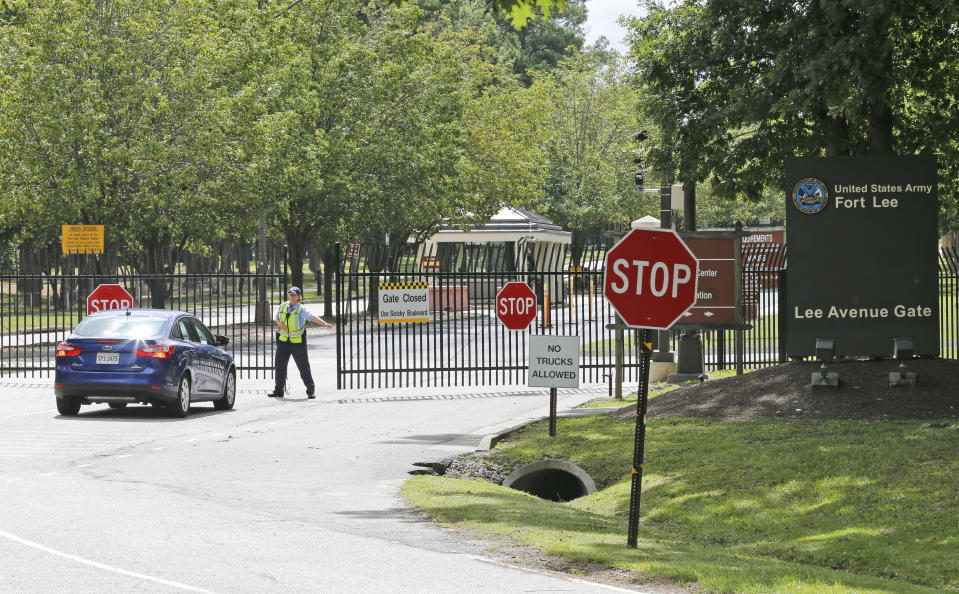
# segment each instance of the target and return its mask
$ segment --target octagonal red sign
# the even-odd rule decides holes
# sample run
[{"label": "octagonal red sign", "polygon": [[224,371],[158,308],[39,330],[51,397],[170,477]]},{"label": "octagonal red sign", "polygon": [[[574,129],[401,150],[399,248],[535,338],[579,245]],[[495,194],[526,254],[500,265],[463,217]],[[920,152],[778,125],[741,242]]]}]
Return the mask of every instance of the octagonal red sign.
[{"label": "octagonal red sign", "polygon": [[90,314],[100,311],[115,309],[125,309],[133,306],[133,298],[120,284],[100,284],[89,295],[87,301],[87,313]]},{"label": "octagonal red sign", "polygon": [[536,317],[537,311],[535,294],[529,286],[522,282],[509,282],[496,294],[496,315],[506,328],[512,330],[525,330]]},{"label": "octagonal red sign", "polygon": [[633,229],[607,252],[604,279],[604,296],[629,327],[663,330],[670,328],[695,303],[699,262],[680,237],[673,230],[657,229]]}]

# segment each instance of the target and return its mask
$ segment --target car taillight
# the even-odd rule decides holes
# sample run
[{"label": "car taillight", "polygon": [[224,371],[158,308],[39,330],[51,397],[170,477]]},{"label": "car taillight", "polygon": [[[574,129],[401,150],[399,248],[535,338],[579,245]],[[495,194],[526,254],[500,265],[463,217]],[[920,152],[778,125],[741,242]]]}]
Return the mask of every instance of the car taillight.
[{"label": "car taillight", "polygon": [[154,346],[147,346],[136,349],[135,353],[138,357],[151,358],[158,358],[163,359],[171,357],[175,347],[174,345],[156,345]]},{"label": "car taillight", "polygon": [[79,355],[82,351],[81,349],[73,345],[66,343],[59,343],[56,348],[56,357],[70,357]]}]

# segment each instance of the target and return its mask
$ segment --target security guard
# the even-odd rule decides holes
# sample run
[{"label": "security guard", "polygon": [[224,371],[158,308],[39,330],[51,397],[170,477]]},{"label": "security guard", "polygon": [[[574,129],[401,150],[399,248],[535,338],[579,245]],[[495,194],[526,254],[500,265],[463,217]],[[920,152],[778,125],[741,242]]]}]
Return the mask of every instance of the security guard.
[{"label": "security guard", "polygon": [[289,359],[292,355],[306,389],[308,398],[313,399],[315,388],[306,349],[306,324],[312,322],[328,328],[334,327],[306,310],[300,302],[302,298],[302,290],[294,285],[288,291],[289,300],[281,305],[274,319],[278,327],[275,366],[275,389],[267,396],[274,397],[283,397]]}]

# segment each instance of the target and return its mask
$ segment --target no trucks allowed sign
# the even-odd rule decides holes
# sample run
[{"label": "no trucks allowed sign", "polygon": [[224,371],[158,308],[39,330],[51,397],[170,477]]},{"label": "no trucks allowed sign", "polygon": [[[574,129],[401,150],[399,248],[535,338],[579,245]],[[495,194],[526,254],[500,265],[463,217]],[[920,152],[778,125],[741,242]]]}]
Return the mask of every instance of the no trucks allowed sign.
[{"label": "no trucks allowed sign", "polygon": [[528,387],[565,388],[579,388],[579,336],[531,335],[530,339],[529,354],[529,370]]}]

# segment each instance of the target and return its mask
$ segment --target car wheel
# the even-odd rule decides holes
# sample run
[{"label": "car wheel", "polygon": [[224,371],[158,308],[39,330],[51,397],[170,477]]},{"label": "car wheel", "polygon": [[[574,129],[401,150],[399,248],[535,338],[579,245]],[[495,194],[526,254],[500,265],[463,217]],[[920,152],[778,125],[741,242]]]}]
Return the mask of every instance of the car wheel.
[{"label": "car wheel", "polygon": [[127,406],[127,402],[111,402],[107,404],[110,408],[117,409],[121,409],[126,407]]},{"label": "car wheel", "polygon": [[178,418],[183,418],[188,415],[191,401],[191,384],[190,379],[185,373],[181,378],[178,392],[178,396],[176,400],[170,404],[171,415]]},{"label": "car wheel", "polygon": [[233,408],[235,401],[236,387],[235,372],[230,370],[224,383],[223,396],[213,402],[214,408],[218,410],[229,410]]},{"label": "car wheel", "polygon": [[79,398],[75,397],[66,397],[62,398],[56,398],[56,405],[59,413],[64,416],[76,416],[81,408],[81,402]]}]

